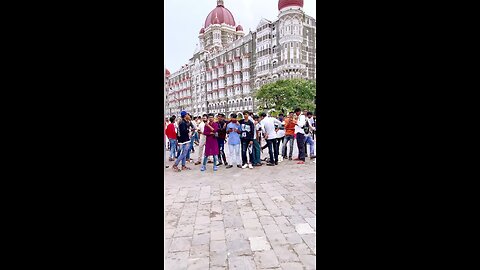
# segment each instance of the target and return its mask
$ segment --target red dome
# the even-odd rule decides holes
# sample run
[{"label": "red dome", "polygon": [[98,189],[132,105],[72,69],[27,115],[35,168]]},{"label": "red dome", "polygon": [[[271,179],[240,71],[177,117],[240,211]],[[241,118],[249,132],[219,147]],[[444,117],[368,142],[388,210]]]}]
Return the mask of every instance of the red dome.
[{"label": "red dome", "polygon": [[302,0],[279,0],[278,5],[278,10],[280,10],[286,7],[291,6],[296,6],[303,7],[304,1]]},{"label": "red dome", "polygon": [[243,29],[241,25],[239,25],[236,27],[236,31],[243,31]]},{"label": "red dome", "polygon": [[170,71],[167,69],[165,69],[165,73],[166,77],[170,76]]},{"label": "red dome", "polygon": [[203,29],[202,27],[199,33],[199,34],[203,34],[205,31],[204,27]]},{"label": "red dome", "polygon": [[231,12],[226,8],[222,5],[220,3],[217,7],[210,12],[205,21],[205,28],[212,24],[220,24],[224,23],[233,26],[235,26],[235,21],[233,16]]}]

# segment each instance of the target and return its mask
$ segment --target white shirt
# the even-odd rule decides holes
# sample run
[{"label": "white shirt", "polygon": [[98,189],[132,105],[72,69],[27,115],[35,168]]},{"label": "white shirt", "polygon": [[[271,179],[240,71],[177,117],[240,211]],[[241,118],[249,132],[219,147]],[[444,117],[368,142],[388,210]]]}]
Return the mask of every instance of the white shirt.
[{"label": "white shirt", "polygon": [[266,134],[266,139],[268,140],[275,139],[277,138],[277,134],[275,130],[275,124],[281,124],[281,122],[275,118],[271,117],[265,117],[260,123],[262,127],[263,132]]},{"label": "white shirt", "polygon": [[197,130],[198,131],[202,132],[200,133],[202,134],[198,133],[200,134],[200,138],[205,138],[207,137],[203,134],[204,130],[205,124],[203,121],[198,125]]},{"label": "white shirt", "polygon": [[313,126],[314,124],[314,120],[312,116],[312,118],[308,118],[307,116],[306,121],[308,121],[309,125],[309,131],[310,131],[309,133],[304,136],[308,137],[311,137],[312,133],[311,132],[316,130],[315,129]]},{"label": "white shirt", "polygon": [[295,126],[295,133],[298,133],[305,134],[304,129],[303,131],[303,127],[305,124],[305,117],[306,119],[305,115],[301,114],[300,114],[298,118],[297,123]]}]

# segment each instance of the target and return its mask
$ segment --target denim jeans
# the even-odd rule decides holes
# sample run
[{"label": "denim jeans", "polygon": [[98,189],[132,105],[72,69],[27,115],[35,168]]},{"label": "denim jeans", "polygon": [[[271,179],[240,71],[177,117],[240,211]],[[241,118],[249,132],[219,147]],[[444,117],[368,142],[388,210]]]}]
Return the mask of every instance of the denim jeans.
[{"label": "denim jeans", "polygon": [[284,137],[283,148],[282,155],[283,157],[287,157],[287,145],[290,141],[289,149],[289,153],[288,157],[290,157],[291,158],[293,154],[293,150],[294,142],[295,139],[293,135],[287,135]]},{"label": "denim jeans", "polygon": [[[203,166],[206,166],[208,158],[208,156],[204,156],[203,162]],[[217,164],[217,155],[213,155],[214,165],[215,167]]]},{"label": "denim jeans", "polygon": [[221,138],[217,138],[219,149],[219,156],[218,154],[219,163],[227,163],[227,159],[226,158],[224,149],[225,139]]},{"label": "denim jeans", "polygon": [[305,140],[305,135],[301,133],[297,133],[296,135],[297,145],[299,151],[299,155],[298,158],[303,161],[305,161],[305,150],[304,146]]},{"label": "denim jeans", "polygon": [[311,136],[306,136],[305,139],[306,145],[307,143],[310,147],[310,156],[313,156],[314,154],[315,147],[315,143],[312,138]]},{"label": "denim jeans", "polygon": [[176,142],[178,141],[175,139],[169,139],[170,149],[171,149],[170,152],[169,158],[175,158],[176,148],[177,150]]},{"label": "denim jeans", "polygon": [[268,150],[269,148],[270,163],[278,162],[278,152],[277,139],[269,139],[271,140],[267,140]]},{"label": "denim jeans", "polygon": [[192,136],[190,140],[190,146],[187,153],[186,159],[188,160],[190,159],[190,155],[191,151],[192,150],[194,146],[193,147],[194,143],[193,144],[194,140],[194,137]]},{"label": "denim jeans", "polygon": [[253,143],[254,148],[253,155],[253,164],[257,164],[261,163],[260,149],[260,145],[258,141],[255,138],[254,140],[254,145]]},{"label": "denim jeans", "polygon": [[186,162],[186,158],[188,150],[189,148],[190,150],[190,142],[187,142],[186,144],[180,145],[181,153],[179,157],[175,162],[175,166],[178,166],[179,163],[182,162],[182,166],[185,166]]},{"label": "denim jeans", "polygon": [[242,155],[242,165],[244,165],[250,162],[251,164],[253,160],[253,146],[252,149],[252,153],[249,153],[248,155],[248,162],[247,160],[247,154],[248,148],[250,141],[248,140],[243,140],[241,141]]}]

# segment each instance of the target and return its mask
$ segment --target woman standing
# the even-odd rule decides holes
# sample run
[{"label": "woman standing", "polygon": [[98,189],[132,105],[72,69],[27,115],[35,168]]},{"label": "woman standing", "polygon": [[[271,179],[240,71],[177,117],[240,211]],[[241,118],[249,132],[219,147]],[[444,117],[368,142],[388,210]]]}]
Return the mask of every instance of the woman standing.
[{"label": "woman standing", "polygon": [[209,156],[213,156],[214,161],[213,170],[217,171],[218,167],[216,166],[217,164],[217,157],[219,154],[218,141],[216,136],[218,129],[218,123],[214,122],[214,116],[213,114],[209,114],[207,123],[205,124],[204,131],[204,135],[206,136],[205,151],[203,162],[203,164],[201,168],[201,172],[206,170],[206,165],[208,157]]}]

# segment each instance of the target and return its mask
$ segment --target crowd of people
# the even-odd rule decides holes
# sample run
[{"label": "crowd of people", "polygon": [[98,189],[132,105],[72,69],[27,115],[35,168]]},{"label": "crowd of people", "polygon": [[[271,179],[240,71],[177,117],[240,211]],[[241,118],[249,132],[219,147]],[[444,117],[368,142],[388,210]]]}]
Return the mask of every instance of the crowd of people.
[{"label": "crowd of people", "polygon": [[[276,166],[281,160],[292,160],[295,140],[298,151],[297,164],[304,164],[307,152],[308,145],[310,157],[315,162],[315,149],[316,117],[310,112],[297,108],[286,116],[280,114],[276,118],[263,113],[256,115],[248,111],[243,111],[243,118],[237,119],[237,114],[231,114],[228,119],[221,113],[215,118],[214,114],[206,114],[194,117],[189,113],[182,111],[179,119],[174,115],[165,120],[165,132],[169,154],[169,161],[174,161],[173,170],[177,172],[192,169],[186,166],[188,162],[200,166],[200,171],[206,171],[208,162],[213,164],[213,171],[217,171],[219,166],[225,165],[226,170],[235,167],[245,169],[265,165],[261,162],[266,160],[266,166]],[[268,157],[261,160],[261,152],[268,147]],[[194,161],[190,155],[198,150],[198,161]],[[228,149],[228,161],[224,148]],[[196,151],[194,146],[199,146]],[[265,145],[261,146],[264,141]],[[181,164],[181,168],[177,167]]]}]

